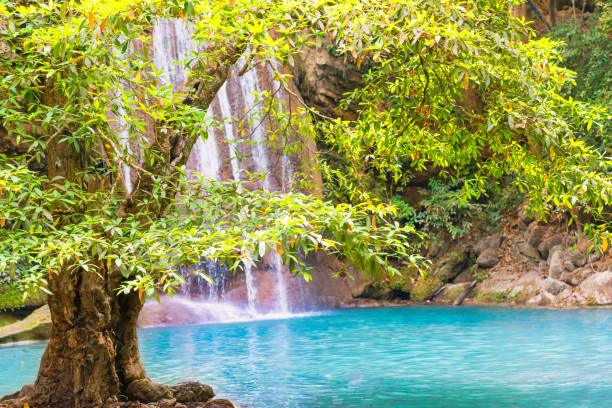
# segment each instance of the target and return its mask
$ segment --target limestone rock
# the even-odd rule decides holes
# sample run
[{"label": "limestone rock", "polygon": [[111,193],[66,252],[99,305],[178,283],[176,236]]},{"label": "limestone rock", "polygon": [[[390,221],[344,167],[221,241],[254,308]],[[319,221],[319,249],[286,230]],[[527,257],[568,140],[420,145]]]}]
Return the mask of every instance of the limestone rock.
[{"label": "limestone rock", "polygon": [[195,381],[183,381],[185,382],[180,382],[170,387],[170,388],[175,399],[179,402],[185,403],[196,402],[205,402],[213,398],[215,394],[212,387]]},{"label": "limestone rock", "polygon": [[580,293],[587,301],[587,303],[602,305],[612,304],[612,271],[606,271],[598,273],[593,273],[582,282],[579,287]]},{"label": "limestone rock", "polygon": [[563,272],[560,278],[561,281],[569,285],[574,286],[576,286],[580,283],[577,275],[571,272]]},{"label": "limestone rock", "polygon": [[486,237],[482,239],[474,246],[473,250],[476,256],[480,256],[486,249],[492,249],[496,251],[500,246],[502,241],[502,235],[499,233]]},{"label": "limestone rock", "polygon": [[526,241],[536,249],[541,242],[546,231],[545,227],[539,225],[537,221],[533,221],[529,226],[526,232]]},{"label": "limestone rock", "polygon": [[[544,259],[547,259],[549,263],[551,259],[553,254],[557,252],[562,253],[564,252],[564,246],[562,245],[557,245],[549,249],[548,256],[548,257]],[[562,254],[561,257],[564,258],[565,258],[565,254]]]},{"label": "limestone rock", "polygon": [[576,268],[574,264],[571,261],[567,260],[566,259],[563,264],[565,270],[569,272],[572,272]]},{"label": "limestone rock", "polygon": [[529,258],[536,260],[540,259],[540,253],[531,245],[527,242],[522,242],[518,244],[518,249],[520,253]]},{"label": "limestone rock", "polygon": [[51,337],[51,333],[52,325],[50,313],[48,306],[44,306],[36,310],[23,320],[10,324],[6,326],[0,327],[0,344],[28,340],[45,340]]},{"label": "limestone rock", "polygon": [[487,248],[478,256],[477,261],[478,266],[484,268],[490,268],[497,264],[499,261],[496,250],[491,248]]},{"label": "limestone rock", "polygon": [[553,279],[559,279],[565,270],[563,266],[563,260],[562,255],[560,251],[555,251],[552,255],[549,264],[549,271],[548,276]]},{"label": "limestone rock", "polygon": [[568,286],[564,283],[560,281],[553,279],[547,279],[544,283],[544,290],[554,296],[558,295],[565,290]]},{"label": "limestone rock", "polygon": [[541,241],[537,248],[540,253],[544,259],[548,258],[549,252],[552,248],[558,245],[563,245],[564,240],[564,236],[561,234],[556,234]]},{"label": "limestone rock", "polygon": [[130,382],[126,390],[127,396],[131,399],[146,402],[154,402],[173,398],[171,388],[163,384],[154,382],[149,379],[140,379]]},{"label": "limestone rock", "polygon": [[554,300],[553,296],[550,294],[544,292],[544,293],[539,294],[529,299],[527,302],[528,305],[547,306],[552,304]]},{"label": "limestone rock", "polygon": [[569,254],[570,260],[576,267],[581,267],[585,265],[587,261],[587,251],[591,244],[588,240],[584,240],[579,242],[575,247],[569,250]]}]

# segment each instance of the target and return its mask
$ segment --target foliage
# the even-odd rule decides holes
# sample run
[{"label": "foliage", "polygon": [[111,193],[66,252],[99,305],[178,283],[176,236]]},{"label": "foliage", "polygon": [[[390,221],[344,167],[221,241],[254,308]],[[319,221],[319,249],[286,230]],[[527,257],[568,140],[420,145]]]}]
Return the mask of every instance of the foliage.
[{"label": "foliage", "polygon": [[[206,138],[209,127],[220,125],[206,116],[206,109],[231,66],[243,56],[244,70],[273,61],[290,64],[293,55],[312,37],[303,33],[320,13],[317,3],[240,0],[231,2],[138,0],[88,1],[64,1],[26,5],[6,0],[0,2],[3,29],[0,39],[7,49],[0,64],[0,113],[3,125],[29,152],[24,156],[0,158],[0,272],[26,288],[46,287],[49,280],[62,273],[121,273],[121,292],[137,290],[140,296],[157,296],[160,290],[171,293],[183,279],[175,272],[178,264],[197,263],[203,256],[229,265],[233,271],[275,250],[294,272],[310,279],[303,260],[308,253],[320,250],[333,252],[366,270],[395,272],[388,259],[398,257],[417,264],[420,257],[411,254],[410,241],[417,236],[411,228],[387,222],[395,208],[369,201],[356,205],[332,204],[307,195],[249,191],[239,184],[219,184],[212,180],[186,180],[184,166],[191,147],[198,137]],[[207,47],[184,62],[191,73],[184,87],[177,91],[168,86],[157,86],[159,74],[148,53],[154,20],[165,17],[186,19],[193,29],[193,41]],[[137,175],[134,183],[125,179],[122,167]],[[129,147],[138,146],[138,155]],[[48,177],[39,171],[47,168]]]},{"label": "foliage", "polygon": [[[309,278],[301,260],[307,253],[325,248],[367,269],[394,272],[388,261],[399,256],[416,265],[420,258],[411,254],[415,228],[392,223],[394,208],[379,204],[360,189],[360,177],[367,172],[395,182],[410,179],[410,172],[432,171],[456,180],[470,173],[452,206],[462,205],[483,195],[485,185],[512,173],[519,188],[528,193],[532,208],[544,217],[558,207],[580,206],[600,220],[611,199],[610,162],[572,136],[578,119],[590,129],[601,111],[558,94],[571,73],[554,64],[557,56],[553,43],[544,39],[523,44],[519,37],[528,29],[509,15],[507,1],[397,0],[316,0],[308,2],[243,0],[229,1],[140,0],[21,2],[0,0],[0,114],[3,126],[28,151],[26,155],[0,158],[0,272],[28,288],[45,287],[48,280],[65,273],[121,273],[121,290],[152,296],[163,290],[171,293],[183,279],[175,272],[176,264],[197,263],[203,255],[236,269],[274,250],[299,274]],[[247,190],[239,185],[203,180],[187,181],[184,168],[193,144],[219,122],[206,116],[206,110],[233,64],[239,63],[242,72],[262,63],[272,67],[280,83],[287,85],[291,76],[275,68],[276,61],[289,66],[303,46],[331,44],[335,52],[364,71],[365,85],[347,96],[342,105],[360,107],[356,120],[326,120],[300,129],[300,133],[316,133],[338,152],[352,204],[334,204],[301,194],[282,194]],[[150,59],[151,28],[157,18],[181,18],[191,25],[194,42],[202,48],[184,62],[190,74],[181,89],[157,85],[160,73]],[[122,167],[136,176],[125,179]]]},{"label": "foliage", "polygon": [[486,196],[479,200],[463,201],[458,198],[457,194],[466,180],[462,178],[445,182],[435,179],[429,180],[429,189],[423,189],[423,194],[426,198],[419,203],[423,207],[418,211],[408,204],[404,202],[401,196],[394,196],[390,203],[398,208],[397,217],[399,221],[414,226],[417,230],[427,234],[435,234],[441,231],[447,231],[452,238],[462,237],[475,225],[486,232],[493,232],[499,228],[504,213],[513,209],[522,202],[523,198],[514,185],[500,185],[489,183],[485,185]]},{"label": "foliage", "polygon": [[574,84],[564,87],[563,94],[568,97],[581,100],[604,107],[608,111],[608,116],[602,119],[602,128],[595,127],[587,130],[584,126],[579,129],[583,139],[608,154],[612,153],[612,81],[612,73],[609,68],[612,63],[612,48],[610,39],[612,7],[608,2],[601,5],[601,11],[593,14],[589,17],[586,27],[579,25],[573,20],[568,19],[557,24],[550,36],[565,43],[561,48],[561,65],[568,69],[575,71]]},{"label": "foliage", "polygon": [[[528,197],[531,209],[542,219],[562,209],[581,209],[592,214],[601,231],[609,231],[605,207],[611,200],[610,160],[580,140],[579,131],[598,127],[605,110],[562,95],[562,89],[572,78],[572,72],[557,65],[559,58],[557,44],[546,38],[533,40],[533,34],[525,23],[511,17],[506,1],[469,1],[460,3],[442,0],[385,2],[352,0],[325,6],[325,18],[332,21],[330,28],[335,51],[362,69],[365,85],[345,96],[343,107],[359,107],[358,117],[353,120],[339,119],[319,122],[319,134],[323,144],[335,147],[334,157],[324,169],[333,195],[360,200],[367,192],[371,176],[391,185],[404,182],[416,173],[455,180],[465,177],[464,185],[455,196],[464,206],[485,194],[487,183],[500,184],[508,175],[520,193]],[[334,25],[335,16],[349,14],[345,22]]]},{"label": "foliage", "polygon": [[24,304],[24,299],[23,292],[16,288],[9,285],[0,286],[0,310],[11,310],[21,308]]},{"label": "foliage", "polygon": [[421,202],[424,208],[415,218],[415,224],[422,226],[426,231],[444,230],[448,231],[453,239],[462,236],[470,230],[472,224],[470,219],[479,208],[477,204],[456,199],[456,192],[459,183],[452,183],[446,184],[433,178],[429,183],[430,191],[430,196]]}]

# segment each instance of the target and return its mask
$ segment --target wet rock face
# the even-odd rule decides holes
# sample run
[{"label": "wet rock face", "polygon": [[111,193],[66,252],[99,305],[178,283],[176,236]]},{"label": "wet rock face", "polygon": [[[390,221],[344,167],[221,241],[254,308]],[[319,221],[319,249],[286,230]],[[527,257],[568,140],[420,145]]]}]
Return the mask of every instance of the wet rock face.
[{"label": "wet rock face", "polygon": [[304,49],[296,65],[297,71],[295,76],[298,89],[307,104],[327,116],[332,117],[341,117],[345,119],[353,119],[356,115],[356,110],[340,111],[338,105],[344,94],[362,86],[361,72],[353,64],[347,64],[342,56],[334,56],[325,47],[313,47]]}]

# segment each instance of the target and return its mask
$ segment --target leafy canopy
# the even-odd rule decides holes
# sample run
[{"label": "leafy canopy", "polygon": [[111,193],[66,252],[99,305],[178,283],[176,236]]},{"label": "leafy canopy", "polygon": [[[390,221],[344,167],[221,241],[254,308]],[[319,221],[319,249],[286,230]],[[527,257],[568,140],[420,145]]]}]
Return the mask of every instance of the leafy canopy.
[{"label": "leafy canopy", "polygon": [[[122,273],[122,290],[154,295],[161,289],[168,291],[183,279],[175,273],[176,264],[195,263],[203,256],[229,264],[234,269],[273,250],[305,278],[304,255],[322,248],[347,257],[363,269],[395,271],[389,261],[404,256],[415,265],[420,259],[412,253],[411,243],[418,235],[413,228],[388,222],[396,209],[371,202],[367,196],[366,174],[395,183],[407,183],[416,173],[425,171],[453,178],[468,175],[459,199],[465,200],[482,194],[485,182],[512,175],[517,185],[528,194],[532,209],[544,217],[559,207],[578,207],[593,214],[603,230],[607,229],[605,207],[611,203],[610,162],[575,137],[577,126],[596,126],[602,112],[560,95],[559,90],[573,73],[557,66],[555,44],[547,40],[521,42],[530,34],[524,23],[511,17],[506,0],[412,1],[343,0],[281,1],[235,0],[186,1],[138,0],[33,2],[0,0],[0,113],[2,124],[26,150],[1,159],[0,186],[0,273],[29,287],[45,287],[47,279],[58,273]],[[335,195],[357,205],[333,204],[308,195],[249,191],[239,185],[186,178],[185,159],[197,137],[207,138],[208,129],[222,124],[205,116],[208,105],[232,65],[240,59],[243,71],[261,63],[272,65],[281,84],[287,84],[291,76],[275,64],[292,65],[304,47],[323,46],[363,72],[363,83],[345,98],[341,107],[356,111],[354,119],[320,119],[320,115],[306,107],[313,120],[299,130],[314,135],[339,154],[339,164],[322,166]],[[160,71],[153,65],[150,50],[152,25],[160,18],[180,18],[193,26],[193,39],[201,49],[184,62],[191,73],[185,87],[159,86]],[[123,177],[122,166],[137,176],[134,185]],[[56,152],[69,146],[68,161]]]},{"label": "leafy canopy", "polygon": [[[261,1],[160,1],[56,2],[28,4],[4,0],[0,3],[2,52],[0,92],[2,124],[24,149],[8,157],[0,156],[0,272],[5,280],[15,281],[27,288],[45,288],[49,279],[61,273],[119,273],[123,276],[122,291],[138,290],[141,295],[157,296],[160,290],[171,292],[184,279],[176,273],[176,265],[197,263],[204,257],[229,265],[234,270],[274,250],[295,273],[310,279],[304,260],[309,252],[323,250],[346,257],[362,269],[395,271],[389,261],[400,256],[417,264],[419,257],[412,254],[410,242],[418,236],[413,229],[385,221],[395,208],[370,202],[357,205],[333,204],[302,193],[285,194],[248,190],[237,183],[223,183],[186,177],[185,158],[176,150],[207,136],[208,129],[221,124],[206,116],[206,110],[229,66],[244,55],[245,68],[272,61],[288,62],[309,37],[301,35],[317,5]],[[184,62],[190,71],[189,85],[198,84],[199,94],[189,87],[176,90],[159,84],[160,71],[153,65],[150,50],[152,25],[160,18],[183,18],[193,26],[193,38],[202,49]],[[124,168],[138,177],[125,177]]]},{"label": "leafy canopy", "polygon": [[562,89],[573,81],[574,73],[559,66],[559,44],[545,38],[535,40],[526,22],[513,18],[507,1],[353,1],[326,4],[324,15],[329,22],[329,35],[337,52],[364,69],[364,86],[354,90],[342,101],[345,108],[357,111],[356,118],[319,122],[320,138],[335,154],[328,156],[324,171],[336,197],[359,201],[382,182],[392,191],[408,185],[418,176],[426,175],[455,180],[464,179],[464,186],[454,199],[466,203],[485,194],[487,183],[497,183],[509,176],[521,192],[527,195],[531,209],[542,219],[563,209],[575,215],[582,211],[592,215],[600,232],[609,230],[609,207],[612,197],[611,160],[583,142],[583,132],[598,128],[609,113],[602,107],[591,106],[565,95]]}]

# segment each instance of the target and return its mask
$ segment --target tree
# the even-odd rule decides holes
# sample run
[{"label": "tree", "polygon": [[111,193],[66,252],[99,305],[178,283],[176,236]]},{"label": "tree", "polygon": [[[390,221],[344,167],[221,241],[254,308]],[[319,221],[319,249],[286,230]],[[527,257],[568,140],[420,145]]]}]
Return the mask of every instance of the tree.
[{"label": "tree", "polygon": [[[352,261],[361,269],[394,271],[393,259],[402,258],[415,265],[421,260],[411,249],[417,231],[391,222],[395,208],[369,201],[335,204],[301,193],[284,194],[247,190],[238,183],[218,183],[211,180],[187,180],[184,167],[194,142],[215,124],[204,113],[233,66],[243,57],[244,70],[274,61],[297,68],[310,51],[326,47],[364,76],[341,106],[355,112],[353,119],[324,118],[310,106],[303,107],[301,131],[318,136],[344,156],[348,176],[358,175],[364,164],[397,177],[408,157],[416,168],[460,169],[484,157],[482,177],[499,177],[502,173],[518,172],[521,185],[541,182],[553,168],[564,186],[544,191],[538,183],[530,186],[535,210],[546,211],[541,202],[567,200],[566,192],[584,188],[577,201],[596,206],[610,203],[609,180],[604,174],[611,164],[571,137],[571,125],[563,120],[567,110],[581,109],[588,122],[595,116],[583,105],[560,99],[556,92],[566,72],[553,65],[550,43],[518,44],[516,30],[525,29],[509,16],[506,1],[468,1],[463,4],[437,0],[364,1],[360,0],[295,2],[246,0],[214,1],[139,0],[34,2],[1,0],[0,4],[1,52],[0,112],[2,128],[14,149],[1,158],[0,183],[0,272],[24,288],[47,290],[54,328],[34,387],[20,396],[34,406],[91,407],[114,403],[120,394],[154,400],[168,394],[165,386],[149,381],[137,351],[136,320],[145,298],[172,291],[182,282],[175,265],[197,263],[203,256],[237,269],[273,249],[296,273],[310,279],[303,260],[308,253],[322,249]],[[182,18],[194,25],[194,39],[206,47],[187,62],[191,75],[178,91],[156,85],[158,73],[150,60],[151,25],[159,18]],[[473,109],[464,103],[472,83],[478,89]],[[563,162],[541,151],[550,146],[568,156]],[[131,191],[121,169],[126,164],[135,175]],[[480,177],[466,185],[465,194],[478,194]],[[139,155],[129,151],[126,139],[141,146]],[[285,84],[292,78],[277,68],[278,81]],[[511,76],[526,68],[521,80]]]}]

